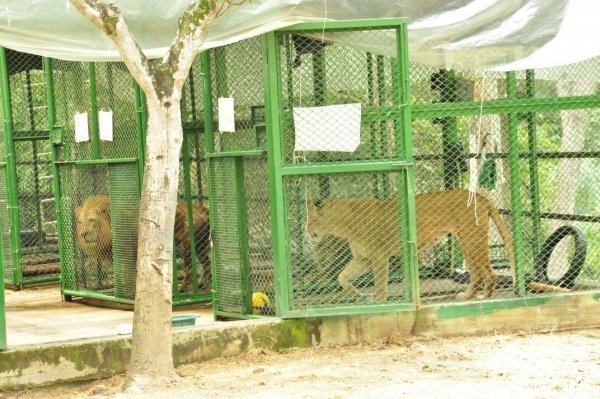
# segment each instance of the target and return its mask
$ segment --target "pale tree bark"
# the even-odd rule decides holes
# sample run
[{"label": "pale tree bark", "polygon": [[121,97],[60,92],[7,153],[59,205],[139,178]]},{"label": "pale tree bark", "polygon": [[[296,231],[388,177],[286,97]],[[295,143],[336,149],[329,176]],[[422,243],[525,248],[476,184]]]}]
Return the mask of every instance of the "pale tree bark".
[{"label": "pale tree bark", "polygon": [[80,13],[102,30],[115,44],[125,64],[147,96],[148,113],[146,155],[140,209],[136,289],[131,358],[127,376],[123,389],[133,392],[148,389],[169,379],[177,379],[173,364],[171,331],[173,271],[173,233],[178,186],[179,156],[183,137],[180,104],[183,86],[210,24],[231,0],[194,0],[178,21],[178,31],[168,51],[159,63],[150,63],[130,32],[119,8],[112,4],[97,0],[70,0]]},{"label": "pale tree bark", "polygon": [[[554,192],[550,212],[562,214],[574,214],[581,159],[577,158],[564,158],[558,160],[557,174],[554,183]],[[561,152],[577,152],[583,150],[586,132],[589,127],[589,110],[571,110],[561,111],[562,131]],[[568,268],[569,255],[568,250],[569,240],[563,240],[556,246],[548,266],[547,273],[550,278],[560,278]],[[557,82],[558,97],[590,95],[595,93],[597,84],[592,81],[576,81],[562,79]],[[559,220],[549,220],[547,236],[563,225],[572,223]]]}]

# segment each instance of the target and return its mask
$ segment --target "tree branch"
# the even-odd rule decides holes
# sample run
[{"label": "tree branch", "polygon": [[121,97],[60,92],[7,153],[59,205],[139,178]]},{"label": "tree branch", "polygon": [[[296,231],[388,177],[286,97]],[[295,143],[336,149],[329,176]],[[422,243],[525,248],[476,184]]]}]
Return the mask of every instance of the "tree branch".
[{"label": "tree branch", "polygon": [[193,0],[189,7],[181,16],[178,21],[178,31],[168,51],[165,55],[162,62],[169,65],[173,72],[174,82],[179,88],[184,83],[187,78],[191,65],[201,46],[205,39],[209,26],[219,14],[225,5],[231,4],[232,0]]},{"label": "tree branch", "polygon": [[154,87],[152,83],[152,77],[155,73],[154,67],[149,62],[134,38],[124,20],[120,9],[112,3],[108,3],[98,0],[70,0],[76,9],[85,17],[93,23],[107,35],[115,44],[124,62],[132,75],[147,95],[155,93]]}]

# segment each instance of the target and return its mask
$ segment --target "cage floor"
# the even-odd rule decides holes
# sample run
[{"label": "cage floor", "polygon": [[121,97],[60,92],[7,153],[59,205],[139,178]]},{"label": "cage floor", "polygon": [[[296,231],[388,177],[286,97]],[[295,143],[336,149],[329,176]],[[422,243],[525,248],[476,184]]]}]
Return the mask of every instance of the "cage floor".
[{"label": "cage floor", "polygon": [[[437,302],[444,298],[451,298],[460,292],[466,290],[467,284],[458,283],[451,279],[425,279],[420,281],[420,286],[421,296],[427,298],[428,301]],[[349,303],[347,294],[337,291],[338,292],[316,293],[296,293],[294,296],[294,304],[302,308],[313,305],[319,304],[323,306],[326,304],[345,303]],[[403,283],[390,283],[388,286],[388,301],[392,302],[406,302],[405,287]],[[359,288],[360,293],[369,301],[374,301],[375,292],[373,285]],[[361,302],[354,302],[353,303],[358,304]],[[341,297],[345,300],[340,301]],[[447,299],[443,302],[449,301]]]},{"label": "cage floor", "polygon": [[[55,286],[29,288],[21,291],[5,290],[7,339],[9,347],[91,338],[117,336],[117,326],[123,323],[133,323],[133,310],[93,306],[80,299],[75,299],[71,302],[63,302],[59,287]],[[196,327],[209,326],[225,322],[218,322],[214,320],[211,304],[199,304],[191,306],[173,308],[173,316],[188,314],[201,315],[196,320]]]}]

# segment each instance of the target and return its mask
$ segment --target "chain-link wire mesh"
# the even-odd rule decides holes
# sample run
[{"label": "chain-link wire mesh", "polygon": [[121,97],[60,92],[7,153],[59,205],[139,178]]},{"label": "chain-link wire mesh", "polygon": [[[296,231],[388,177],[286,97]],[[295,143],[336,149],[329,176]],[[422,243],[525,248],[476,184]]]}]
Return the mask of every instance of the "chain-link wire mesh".
[{"label": "chain-link wire mesh", "polygon": [[[381,175],[388,183],[387,199],[376,199],[373,194],[377,189],[378,181],[372,173],[346,173],[329,176],[294,176],[286,179],[286,194],[288,201],[288,212],[287,219],[290,237],[288,250],[290,255],[293,282],[292,291],[292,310],[304,310],[321,307],[338,307],[350,304],[373,304],[377,302],[404,302],[408,300],[407,289],[406,268],[403,261],[401,240],[402,232],[401,205],[405,203],[398,191],[399,174],[394,172]],[[329,197],[325,198],[320,195],[323,177],[329,181]]]},{"label": "chain-link wire mesh", "polygon": [[185,133],[180,162],[179,191],[179,201],[176,212],[174,234],[177,248],[176,255],[179,294],[210,294],[211,288],[210,232],[208,202],[206,180],[206,161],[204,153],[204,135],[197,131],[193,133]]},{"label": "chain-link wire mesh", "polygon": [[[52,60],[56,125],[63,129],[62,137],[56,142],[61,206],[61,244],[63,251],[62,269],[64,284],[63,289],[69,296],[103,294],[106,299],[134,300],[135,292],[139,204],[139,163],[140,130],[137,124],[135,94],[133,80],[122,63],[83,63]],[[76,126],[76,114],[87,114],[87,120],[84,126]],[[101,126],[100,113],[108,116],[108,126],[112,127],[112,131]]]},{"label": "chain-link wire mesh", "polygon": [[[110,247],[88,250],[75,229],[71,235],[66,232],[62,243],[66,253],[73,252],[73,267],[76,273],[68,272],[73,278],[67,289],[86,295],[85,291],[101,292],[108,297],[133,299],[135,291],[135,272],[139,194],[133,195],[139,185],[130,183],[138,180],[137,163],[119,163],[120,159],[135,159],[140,157],[142,121],[138,118],[133,80],[122,63],[81,63],[54,61],[54,78],[57,124],[65,129],[58,156],[61,161],[80,161],[76,166],[59,164],[59,169],[67,168],[62,174],[61,192],[72,187],[71,178],[81,179],[78,184],[95,184],[84,195],[81,188],[74,198],[62,199],[69,202],[63,212],[65,229],[69,230],[69,221],[78,216],[69,213],[85,206],[86,198],[92,198],[92,203],[97,203],[98,196],[102,197],[101,203],[109,202],[111,214],[112,240]],[[206,204],[206,183],[204,179],[204,141],[197,119],[203,112],[202,81],[190,79],[186,85],[182,111],[186,135],[180,165],[180,195],[175,232],[177,252],[174,271],[181,279],[174,292],[175,297],[210,293],[209,231]],[[88,140],[76,140],[74,114],[88,113]],[[112,139],[103,136],[99,129],[99,112],[112,112],[113,130]],[[200,65],[197,60],[190,74],[200,76]],[[102,168],[108,171],[102,176],[88,175]],[[90,161],[96,166],[85,165]],[[197,268],[198,260],[203,267]],[[187,281],[193,276],[194,282]],[[101,254],[89,254],[96,251]]]},{"label": "chain-link wire mesh", "polygon": [[[408,241],[407,194],[412,182],[402,164],[405,155],[400,60],[319,40],[318,31],[276,32],[279,67],[277,79],[280,124],[275,127],[281,139],[281,167],[288,169],[283,178],[283,204],[287,273],[291,311],[381,303],[412,303],[412,274],[418,274],[421,303],[444,303],[480,296],[498,298],[600,289],[600,272],[595,265],[598,256],[600,184],[595,176],[599,158],[597,60],[558,68],[510,73],[487,71],[446,71],[411,63],[412,143],[406,143],[414,153],[417,251]],[[265,292],[273,302],[267,313],[274,314],[274,267],[268,170],[265,156],[267,128],[261,38],[251,38],[210,52],[210,78],[214,132],[208,132],[212,148],[205,154],[203,75],[199,60],[193,65],[182,102],[185,139],[180,162],[178,223],[175,228],[177,297],[209,294],[213,277],[217,291],[215,310],[229,314],[249,313],[252,292]],[[56,125],[65,129],[58,151],[65,260],[65,283],[69,290],[97,291],[123,299],[132,298],[135,245],[134,190],[123,182],[140,176],[136,165],[115,160],[138,157],[140,140],[133,81],[121,63],[80,63],[52,60]],[[56,219],[53,200],[45,82],[40,59],[7,51],[8,84],[10,89],[11,138],[0,142],[0,220],[5,227],[19,220],[18,240],[3,227],[2,244],[5,281],[13,280],[16,272],[31,264],[38,277],[56,256]],[[110,249],[85,250],[79,240],[77,216],[91,196],[122,222],[111,229]],[[222,132],[218,125],[218,98],[234,99],[235,132]],[[98,140],[98,111],[113,111],[114,140]],[[76,143],[74,114],[88,112],[90,140]],[[353,36],[368,35],[375,42],[389,39],[391,30],[352,31]],[[207,228],[208,172],[211,176],[213,232]],[[207,248],[213,238],[215,276],[211,276]],[[415,249],[419,267],[412,271],[409,263]],[[318,141],[309,131],[330,132]],[[7,151],[14,152],[14,163],[7,162]],[[321,168],[316,172],[295,172],[310,167]],[[320,221],[318,233],[309,229]]]},{"label": "chain-link wire mesh", "polygon": [[[216,286],[215,311],[225,313],[273,315],[275,312],[274,273],[267,157],[262,153],[267,147],[261,39],[257,37],[211,51],[210,60],[210,70],[214,118],[215,122],[211,152],[223,154],[209,158],[211,177],[211,203],[213,208],[212,235],[215,258]],[[219,98],[233,98],[235,132],[224,132],[219,125]],[[268,296],[269,304],[253,309],[252,297],[255,292]]]},{"label": "chain-link wire mesh", "polygon": [[[254,106],[264,107],[264,92],[262,71],[261,42],[259,36],[211,51],[211,69],[213,108],[215,119],[214,152],[248,151],[257,149],[257,139],[264,144],[264,135],[254,129],[257,124],[252,121]],[[217,123],[219,114],[218,103],[218,98],[233,98],[235,113],[235,133],[220,131]],[[255,112],[255,118],[261,116]]]},{"label": "chain-link wire mesh", "polygon": [[12,248],[10,223],[10,219],[8,211],[8,192],[6,178],[7,171],[5,165],[0,168],[0,222],[2,225],[2,247],[3,277],[5,282],[14,282],[14,266]]},{"label": "chain-link wire mesh", "polygon": [[136,132],[136,113],[134,87],[134,81],[123,62],[105,62],[103,63],[95,63],[94,74],[95,78],[96,106],[99,112],[112,112],[113,128],[115,133],[112,140],[101,140],[99,150],[101,159],[113,159],[134,158],[138,156],[138,136]]},{"label": "chain-link wire mesh", "polygon": [[251,293],[262,292],[270,298],[270,305],[261,309],[259,313],[266,315],[271,315],[275,314],[274,274],[270,202],[268,182],[268,166],[266,156],[259,157],[248,157],[244,159],[244,189],[246,224],[248,240],[249,284]]},{"label": "chain-link wire mesh", "polygon": [[[599,141],[594,132],[597,86],[592,62],[540,71],[522,71],[514,73],[471,71],[441,71],[415,64],[411,65],[411,95],[413,102],[413,142],[415,157],[415,184],[417,192],[436,192],[455,189],[471,190],[484,194],[503,217],[504,223],[511,233],[511,243],[504,242],[494,227],[486,237],[488,246],[482,253],[490,253],[488,262],[497,275],[497,297],[597,289],[600,273],[594,266],[597,255],[596,242],[599,227],[596,197],[600,188],[594,176]],[[424,302],[455,301],[455,286],[481,280],[481,275],[470,266],[464,245],[479,239],[474,233],[464,238],[449,235],[430,251],[419,253],[421,294]],[[472,200],[449,209],[447,204],[440,204],[438,213],[457,212],[463,207],[475,215],[480,204]],[[513,246],[517,265],[517,276],[522,282],[515,285],[507,246]],[[423,228],[417,220],[417,238]]]},{"label": "chain-link wire mesh", "polygon": [[[3,282],[9,282],[14,281],[13,258],[11,240],[10,218],[8,211],[8,198],[7,175],[6,160],[5,133],[5,123],[0,123],[0,162],[2,162],[2,166],[0,166],[0,221],[2,228],[1,234],[2,242],[1,251],[2,249],[3,277]],[[3,88],[8,83],[0,80],[0,98],[1,104],[5,104],[4,92]],[[4,121],[4,106],[0,106],[0,120]]]},{"label": "chain-link wire mesh", "polygon": [[109,164],[67,166],[61,167],[61,201],[63,236],[63,268],[65,289],[72,294],[78,291],[89,291],[119,298],[132,300],[135,295],[135,288],[138,228],[139,198],[138,170],[135,163],[113,163]]},{"label": "chain-link wire mesh", "polygon": [[211,193],[212,239],[215,265],[213,277],[216,281],[216,291],[214,301],[214,310],[219,311],[242,314],[244,310],[243,275],[245,255],[241,244],[244,233],[239,227],[243,222],[240,217],[237,189],[235,158],[225,157],[210,159],[210,168],[212,189]]},{"label": "chain-link wire mesh", "polygon": [[[312,168],[319,167],[321,172],[308,174],[296,172],[284,177],[286,212],[287,253],[290,264],[290,311],[305,311],[313,309],[411,302],[413,287],[409,275],[408,228],[405,172],[397,172],[405,156],[404,131],[402,124],[402,81],[399,58],[373,54],[321,40],[316,31],[277,32],[281,65],[279,88],[283,163],[290,171],[302,169],[309,173]],[[357,41],[398,39],[396,29],[383,28],[361,29],[343,28],[335,32]],[[327,28],[329,35],[337,28]]]},{"label": "chain-link wire mesh", "polygon": [[[349,48],[330,44],[300,34],[313,32],[300,32],[292,34],[282,34],[278,36],[281,46],[282,71],[281,76],[281,98],[283,102],[282,132],[284,137],[285,164],[308,164],[322,162],[362,161],[367,162],[394,159],[396,155],[393,123],[382,121],[377,108],[392,105],[398,92],[394,89],[398,84],[391,57],[378,56]],[[314,131],[325,120],[314,120],[321,111],[327,121],[344,127],[315,143],[316,136],[297,136],[296,130],[299,124]],[[363,123],[360,127],[360,137],[350,137],[344,124],[355,119],[356,103],[363,107],[372,107],[374,113],[363,115]],[[387,35],[386,31],[373,31],[371,36],[376,40]],[[314,107],[337,106],[313,112]]]},{"label": "chain-link wire mesh", "polygon": [[18,289],[26,285],[58,280],[60,272],[52,171],[48,123],[48,112],[45,76],[41,57],[22,53],[4,48],[8,81],[1,84],[6,85],[10,96],[2,99],[3,112],[8,109],[10,126],[8,131],[3,134],[2,147],[3,161],[6,161],[4,194],[7,206],[3,211],[3,257],[5,264],[4,273],[5,281],[11,286]]},{"label": "chain-link wire mesh", "polygon": [[112,247],[113,241],[111,225],[110,200],[108,194],[108,169],[106,165],[88,165],[84,166],[70,165],[65,165],[60,168],[61,200],[61,209],[63,257],[64,288],[68,290],[84,290],[97,291],[110,295],[114,294],[114,280]]},{"label": "chain-link wire mesh", "polygon": [[205,148],[204,119],[204,107],[201,57],[197,57],[192,67],[184,89],[182,103],[182,118],[184,126],[184,136],[180,161],[178,200],[174,232],[176,250],[175,263],[175,271],[178,282],[174,296],[200,295],[207,300],[211,299],[212,278],[210,246],[210,231],[208,201],[208,193]]},{"label": "chain-link wire mesh", "polygon": [[86,63],[52,60],[52,75],[54,91],[55,111],[55,125],[63,128],[64,132],[61,145],[57,155],[59,161],[71,161],[95,159],[94,154],[94,140],[88,140],[75,143],[75,121],[74,116],[77,114],[88,113],[88,126],[91,121],[90,117],[92,100],[90,82],[90,64]]}]

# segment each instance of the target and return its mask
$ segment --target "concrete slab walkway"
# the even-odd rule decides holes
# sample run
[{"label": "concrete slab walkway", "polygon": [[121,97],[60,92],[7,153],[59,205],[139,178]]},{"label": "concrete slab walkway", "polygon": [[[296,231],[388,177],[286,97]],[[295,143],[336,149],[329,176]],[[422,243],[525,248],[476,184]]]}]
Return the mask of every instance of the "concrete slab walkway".
[{"label": "concrete slab walkway", "polygon": [[[392,308],[379,312],[286,319],[273,317],[247,320],[214,321],[211,305],[195,305],[184,309],[176,308],[175,314],[200,314],[195,326],[174,328],[172,333],[173,343],[173,359],[176,366],[227,356],[237,355],[253,349],[262,348],[277,351],[294,347],[330,346],[389,340],[393,336],[405,337],[423,334],[435,337],[477,335],[497,332],[553,331],[563,328],[580,328],[600,325],[600,294],[595,291],[565,295],[548,295],[536,297],[447,305],[430,305],[418,309]],[[117,325],[132,322],[133,311],[93,306],[76,301],[63,303],[58,287],[44,287],[18,292],[6,291],[6,308],[8,349],[0,351],[0,390],[61,383],[72,381],[102,378],[125,372],[131,352],[131,335],[118,335]]]},{"label": "concrete slab walkway", "polygon": [[[86,303],[81,299],[75,299],[71,302],[63,302],[59,286],[48,286],[27,289],[22,291],[5,290],[7,338],[8,349],[24,345],[43,344],[81,339],[118,336],[117,327],[121,324],[133,322],[133,311],[125,307],[121,309],[96,306]],[[213,319],[212,306],[208,304],[199,304],[191,306],[175,308],[172,315],[192,314],[201,316],[196,321],[196,326],[206,326],[224,324]]]}]

